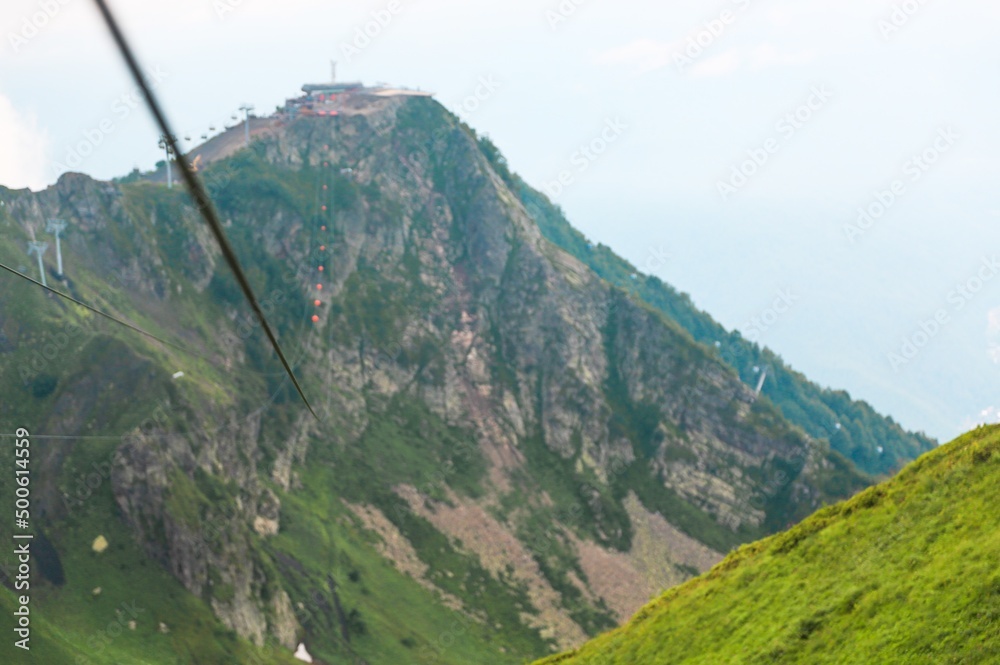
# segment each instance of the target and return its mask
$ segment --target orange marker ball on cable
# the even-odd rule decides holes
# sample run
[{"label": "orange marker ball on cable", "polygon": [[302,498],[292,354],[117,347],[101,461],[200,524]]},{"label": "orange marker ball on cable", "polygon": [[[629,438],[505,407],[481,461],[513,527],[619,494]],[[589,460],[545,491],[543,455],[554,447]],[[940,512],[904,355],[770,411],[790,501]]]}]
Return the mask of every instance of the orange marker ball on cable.
[{"label": "orange marker ball on cable", "polygon": [[313,315],[312,317],[312,321],[315,323],[319,321],[320,319],[318,315]]},{"label": "orange marker ball on cable", "polygon": [[321,306],[321,301],[317,299],[317,300],[314,301],[314,305],[318,307]]},{"label": "orange marker ball on cable", "polygon": [[323,285],[321,284],[317,284],[316,287],[317,290],[321,290],[323,289]]},{"label": "orange marker ball on cable", "polygon": [[318,269],[321,272],[325,271],[324,270],[324,266],[319,266]]}]

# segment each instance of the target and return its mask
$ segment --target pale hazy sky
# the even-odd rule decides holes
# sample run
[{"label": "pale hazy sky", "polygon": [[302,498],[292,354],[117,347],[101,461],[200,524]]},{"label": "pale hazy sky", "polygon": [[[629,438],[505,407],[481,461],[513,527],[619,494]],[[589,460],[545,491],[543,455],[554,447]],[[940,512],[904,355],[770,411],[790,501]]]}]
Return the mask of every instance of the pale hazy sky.
[{"label": "pale hazy sky", "polygon": [[[317,0],[115,0],[118,12],[158,85],[176,129],[196,139],[212,125],[221,128],[242,101],[268,112],[308,81],[328,79],[330,58],[340,60],[340,78],[421,87],[494,139],[519,174],[550,193],[582,231],[683,290],[728,327],[751,331],[809,377],[868,400],[906,425],[947,439],[980,419],[997,419],[1000,401],[1000,275],[992,276],[990,258],[1000,252],[998,84],[1000,60],[1000,5],[982,0],[744,0],[653,2],[648,0],[504,1],[404,0],[342,3]],[[133,108],[132,88],[89,0],[4,0],[0,15],[0,185],[38,188],[54,182],[64,165],[106,179],[159,160],[155,130],[144,108]],[[879,197],[888,204],[883,215],[855,228],[859,206],[879,211]],[[611,126],[602,154],[577,152]],[[789,310],[775,317],[768,310],[781,292],[792,295]],[[904,337],[923,345],[912,359],[904,358]],[[551,184],[565,171],[569,184],[560,191]]]}]

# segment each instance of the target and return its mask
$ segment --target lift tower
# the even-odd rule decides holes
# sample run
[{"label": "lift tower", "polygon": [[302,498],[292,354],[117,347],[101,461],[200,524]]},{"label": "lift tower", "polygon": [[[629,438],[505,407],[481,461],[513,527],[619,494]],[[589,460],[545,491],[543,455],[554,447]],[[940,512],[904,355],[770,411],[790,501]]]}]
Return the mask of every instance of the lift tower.
[{"label": "lift tower", "polygon": [[64,275],[61,253],[61,234],[65,229],[67,225],[65,221],[58,219],[49,219],[47,223],[47,231],[54,234],[56,241],[57,263],[57,273],[61,279]]},{"label": "lift tower", "polygon": [[165,135],[161,135],[158,145],[160,148],[165,150],[168,185],[168,189],[172,189],[172,171],[171,160],[174,153],[171,146],[171,139],[175,144],[177,140],[175,136],[169,138]]},{"label": "lift tower", "polygon": [[33,254],[37,255],[40,278],[43,286],[47,286],[43,263],[43,254],[47,249],[48,243],[34,240],[28,242],[28,251],[29,255]]},{"label": "lift tower", "polygon": [[249,116],[250,112],[256,108],[252,105],[247,103],[243,103],[239,108],[239,110],[244,112],[245,118],[245,141],[248,146],[250,142],[249,121]]}]

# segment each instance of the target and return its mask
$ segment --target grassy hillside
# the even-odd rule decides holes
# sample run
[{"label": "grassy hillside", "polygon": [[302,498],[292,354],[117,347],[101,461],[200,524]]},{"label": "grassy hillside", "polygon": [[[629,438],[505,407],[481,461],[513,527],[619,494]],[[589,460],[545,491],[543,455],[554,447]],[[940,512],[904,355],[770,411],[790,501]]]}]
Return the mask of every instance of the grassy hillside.
[{"label": "grassy hillside", "polygon": [[[48,580],[54,574],[39,562],[39,541],[33,544],[34,557],[31,588],[32,628],[30,653],[14,647],[13,638],[0,640],[0,662],[45,665],[114,665],[122,662],[137,665],[171,665],[196,662],[208,665],[235,665],[239,663],[290,665],[297,662],[288,651],[272,643],[262,648],[255,647],[218,622],[207,602],[190,594],[169,573],[143,553],[117,515],[109,483],[104,481],[57,526],[39,517],[35,524],[46,523],[47,534],[58,554],[47,565],[57,565],[62,579]],[[106,463],[111,450],[107,445],[94,445],[76,449],[69,464],[82,470]],[[8,588],[0,587],[0,612],[9,617],[16,608],[16,594]],[[91,550],[95,537],[104,536],[110,546],[99,554]],[[13,468],[13,448],[5,447],[0,459],[7,469]],[[12,554],[0,557],[4,570],[12,570],[16,563]],[[12,506],[12,493],[3,490],[2,501]],[[4,530],[5,541],[11,542],[9,530]]]},{"label": "grassy hillside", "polygon": [[604,279],[638,297],[682,326],[698,342],[717,349],[717,353],[738,372],[744,382],[756,386],[761,368],[768,368],[768,378],[762,393],[775,404],[786,418],[816,439],[827,439],[835,450],[851,460],[862,471],[875,475],[891,473],[919,455],[933,448],[936,442],[923,434],[908,432],[891,418],[879,414],[866,402],[853,400],[846,391],[822,388],[786,365],[776,353],[745,338],[737,331],[728,331],[705,312],[696,307],[689,296],[678,291],[655,276],[645,275],[606,246],[592,243],[569,223],[560,209],[539,192],[529,187],[516,176],[511,176],[511,185],[548,239],[586,264]]},{"label": "grassy hillside", "polygon": [[1000,662],[1000,512],[997,507],[1000,472],[1000,426],[976,430],[912,463],[893,480],[868,489],[850,500],[824,509],[791,530],[740,548],[708,573],[670,591],[641,610],[626,626],[596,639],[575,652],[541,661],[545,665],[653,665],[709,663],[967,664]]},{"label": "grassy hillside", "polygon": [[[39,519],[52,546],[56,580],[33,562],[32,650],[28,657],[9,640],[0,641],[0,662],[33,662],[45,665],[136,663],[278,664],[299,662],[272,639],[259,648],[218,622],[211,602],[226,599],[233,591],[222,584],[198,598],[139,546],[122,518],[108,470],[96,486],[90,485],[93,469],[108,469],[116,451],[138,424],[145,430],[161,425],[197,433],[196,406],[236,404],[241,413],[263,408],[260,465],[272,469],[277,446],[301,407],[257,335],[246,340],[249,367],[223,375],[218,365],[154,345],[17,279],[0,279],[0,379],[5,387],[0,405],[0,433],[28,424],[34,434],[86,433],[88,441],[34,439],[35,491],[50,506],[53,493],[66,497],[66,508]],[[314,456],[295,493],[267,484],[283,500],[281,532],[270,540],[252,537],[253,559],[270,582],[280,580],[292,599],[294,616],[313,655],[324,662],[517,663],[554,650],[519,614],[528,606],[518,585],[494,578],[472,557],[412,513],[387,487],[396,482],[422,487],[442,482],[464,494],[475,494],[484,465],[469,433],[443,426],[416,403],[370,401],[379,418],[390,410],[397,420],[375,420],[357,446],[337,446],[326,436],[311,441]],[[167,262],[158,276],[170,296],[169,309],[135,292],[154,280],[137,271],[113,270],[114,260],[79,257],[77,248],[64,242],[64,253],[74,261],[71,282],[57,286],[171,339],[196,339],[195,348],[211,356],[226,351],[218,322],[242,300],[227,274],[215,274],[202,294],[193,284],[189,266]],[[166,256],[190,256],[193,218],[183,212],[184,193],[139,181],[123,187],[122,207],[133,220],[144,220],[155,210],[159,224],[127,224],[108,213],[110,245],[125,255],[146,245],[160,248]],[[311,395],[323,395],[315,372],[302,371],[303,346],[324,343],[319,333],[302,334],[305,303],[297,289],[282,288],[283,266],[265,251],[254,224],[230,228],[231,239],[261,295],[281,291],[283,307],[271,316],[286,349]],[[284,214],[309,207],[317,176],[314,171],[276,173],[249,150],[232,158],[214,190],[225,214],[244,215],[249,191],[257,208],[280,207]],[[419,583],[379,553],[380,540],[346,508],[341,499],[379,506],[414,546],[417,556],[431,563],[429,575],[488,623],[443,605],[440,592]],[[223,478],[195,473],[193,481],[175,473],[167,505],[177,518],[198,524],[235,518],[233,489]],[[2,209],[0,221],[14,229],[0,238],[0,260],[9,265],[23,264],[23,233]],[[16,563],[11,552],[0,556],[0,610],[9,616],[17,601],[6,572]],[[360,309],[350,288],[331,305],[369,322],[377,308]],[[0,475],[0,505],[13,506],[12,473]],[[343,208],[355,189],[340,177],[334,180]],[[0,447],[0,467],[14,469],[13,447]],[[101,534],[111,543],[99,556],[89,546]],[[405,358],[430,365],[417,347]],[[172,381],[169,376],[180,367],[187,372],[184,381]],[[176,444],[179,436],[163,435],[160,445]],[[10,543],[10,524],[0,527],[0,536]],[[64,413],[82,412],[80,423]]]},{"label": "grassy hillside", "polygon": [[[517,664],[568,648],[619,624],[654,594],[706,569],[734,546],[765,536],[871,483],[840,455],[810,441],[766,400],[757,400],[723,360],[650,304],[611,288],[524,227],[515,194],[497,181],[515,182],[498,154],[432,100],[414,99],[336,119],[303,119],[202,170],[232,242],[321,421],[308,419],[183,190],[141,180],[114,185],[71,174],[43,193],[0,191],[0,261],[35,271],[24,251],[30,228],[55,215],[71,223],[62,245],[68,278],[57,282],[48,256],[50,281],[83,300],[193,349],[197,357],[162,347],[10,277],[0,282],[0,433],[25,425],[33,431],[34,516],[52,547],[35,562],[34,607],[38,663],[282,663],[301,640],[321,663]],[[11,506],[12,475],[0,473],[0,506]],[[8,578],[0,577],[0,607],[13,607]],[[102,555],[89,548],[99,534],[111,544]],[[133,628],[122,603],[141,606]],[[12,468],[11,449],[0,449],[0,466]]]}]

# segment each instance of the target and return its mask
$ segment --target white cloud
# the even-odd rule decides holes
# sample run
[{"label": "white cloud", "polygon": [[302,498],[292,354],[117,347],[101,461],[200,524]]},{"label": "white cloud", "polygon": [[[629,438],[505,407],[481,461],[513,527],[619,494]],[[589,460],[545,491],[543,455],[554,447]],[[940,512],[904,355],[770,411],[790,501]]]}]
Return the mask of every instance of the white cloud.
[{"label": "white cloud", "polygon": [[716,56],[711,57],[699,62],[691,67],[690,74],[692,78],[709,78],[728,75],[737,71],[742,67],[744,60],[740,55],[738,49],[732,49]]},{"label": "white cloud", "polygon": [[732,48],[714,55],[705,55],[695,59],[692,65],[684,50],[686,42],[682,40],[668,42],[645,38],[641,38],[599,53],[595,59],[598,64],[630,66],[634,71],[634,75],[640,75],[674,65],[677,58],[688,60],[689,73],[694,78],[707,78],[727,75],[735,72],[746,66],[753,72],[775,67],[799,66],[808,64],[816,58],[818,51],[814,49],[795,51],[784,51],[771,42],[764,42],[752,48]]},{"label": "white cloud", "polygon": [[751,69],[757,71],[771,67],[790,66],[799,66],[807,64],[814,60],[817,54],[816,50],[810,49],[794,52],[784,52],[771,43],[763,43],[751,51],[749,55],[749,65]]},{"label": "white cloud", "polygon": [[39,189],[47,185],[46,168],[49,149],[51,145],[51,138],[47,131],[39,127],[34,115],[19,112],[6,96],[0,95],[0,184],[13,188],[29,187]]},{"label": "white cloud", "polygon": [[807,64],[815,58],[816,53],[813,49],[796,52],[784,52],[770,43],[765,43],[749,50],[734,48],[713,57],[708,58],[694,65],[691,69],[691,78],[708,78],[728,75],[736,72],[745,66],[750,70],[755,72],[774,67],[782,67],[799,66]]},{"label": "white cloud", "polygon": [[640,38],[619,46],[604,51],[597,56],[596,60],[599,64],[622,65],[628,65],[633,67],[637,74],[647,73],[671,65],[674,61],[674,55],[682,46],[682,42],[664,42],[646,38]]}]

